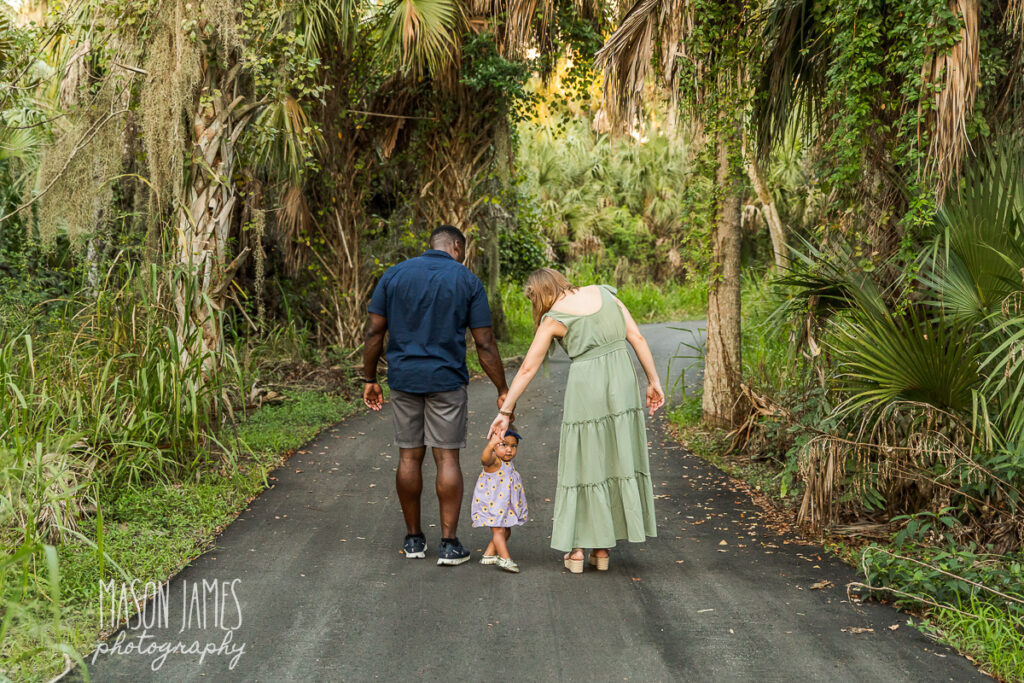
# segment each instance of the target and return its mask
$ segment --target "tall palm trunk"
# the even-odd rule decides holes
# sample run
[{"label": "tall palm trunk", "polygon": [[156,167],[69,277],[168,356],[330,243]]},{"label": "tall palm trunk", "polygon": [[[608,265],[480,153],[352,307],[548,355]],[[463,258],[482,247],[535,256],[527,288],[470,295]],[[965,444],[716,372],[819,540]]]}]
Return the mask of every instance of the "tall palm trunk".
[{"label": "tall palm trunk", "polygon": [[756,159],[749,159],[747,163],[747,172],[757,196],[762,206],[762,212],[768,226],[773,249],[776,271],[781,272],[787,270],[789,266],[789,260],[785,237],[785,231],[772,194],[768,188]]},{"label": "tall palm trunk", "polygon": [[[500,339],[507,339],[507,327],[501,294],[500,263],[500,227],[506,216],[511,215],[506,210],[500,218],[492,213],[492,220],[484,221],[489,227],[487,238],[488,269],[487,287],[492,319],[492,326],[495,336]],[[511,133],[507,114],[504,114],[495,129],[495,164],[502,192],[511,192],[512,160]]]},{"label": "tall palm trunk", "polygon": [[226,73],[208,62],[204,66],[203,94],[194,116],[191,164],[177,213],[175,256],[180,275],[176,280],[175,305],[177,316],[177,336],[183,365],[200,358],[205,375],[216,369],[223,344],[223,337],[220,314],[224,308],[225,298],[232,274],[244,258],[247,250],[239,254],[230,265],[225,265],[228,254],[228,241],[237,194],[232,176],[235,158],[234,145],[251,115],[254,106],[241,107],[242,96],[232,98],[240,68],[238,64]]},{"label": "tall palm trunk", "polygon": [[716,172],[716,184],[722,194],[718,210],[713,241],[714,266],[711,271],[708,296],[708,314],[702,410],[704,422],[713,426],[730,427],[734,425],[740,408],[741,389],[740,260],[741,235],[740,226],[741,187],[738,176],[732,171],[729,141],[726,133],[719,132],[716,144],[718,161]]}]

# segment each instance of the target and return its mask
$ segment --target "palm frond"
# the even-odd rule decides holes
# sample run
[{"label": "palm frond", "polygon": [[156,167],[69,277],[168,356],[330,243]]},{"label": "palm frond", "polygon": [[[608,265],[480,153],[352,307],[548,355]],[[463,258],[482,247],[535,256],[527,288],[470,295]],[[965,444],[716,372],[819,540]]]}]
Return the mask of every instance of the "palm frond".
[{"label": "palm frond", "polygon": [[883,293],[869,271],[859,266],[848,247],[841,244],[831,254],[827,254],[797,234],[801,248],[791,247],[792,262],[789,272],[774,281],[779,285],[790,288],[790,297],[780,310],[780,314],[811,312],[820,319],[825,319],[836,313],[858,308],[873,317],[882,318],[887,315],[888,309]]},{"label": "palm frond", "polygon": [[[503,54],[510,57],[521,57],[531,45],[535,44],[546,52],[550,41],[548,33],[553,22],[554,7],[552,0],[508,0],[501,45]],[[536,20],[539,12],[540,20]]]},{"label": "palm frond", "polygon": [[969,412],[973,405],[973,391],[978,383],[977,344],[961,327],[941,318],[926,318],[912,308],[906,315],[899,316],[889,313],[881,317],[860,311],[838,323],[840,334],[833,345],[842,381],[850,395],[841,408],[841,412],[864,410],[873,411],[897,401],[924,403],[939,409],[963,414]]},{"label": "palm frond", "polygon": [[308,55],[323,54],[331,42],[342,48],[347,48],[351,43],[358,20],[356,9],[356,0],[294,0],[293,9],[296,25],[304,37],[304,49]]},{"label": "palm frond", "polygon": [[814,0],[773,0],[763,13],[762,57],[753,110],[753,120],[756,131],[759,152],[763,159],[774,145],[785,137],[792,121],[798,121],[808,130],[821,118],[820,104],[824,99],[828,42],[813,16]]},{"label": "palm frond", "polygon": [[1012,35],[1018,36],[1024,33],[1024,0],[1008,0],[1003,17],[1003,29]]},{"label": "palm frond", "polygon": [[613,126],[621,130],[632,123],[633,119],[640,116],[644,84],[654,51],[659,22],[670,4],[676,4],[668,0],[638,0],[624,17],[619,27],[596,54],[595,66],[604,72],[603,96],[605,109]]},{"label": "palm frond", "polygon": [[0,69],[6,68],[8,62],[14,55],[15,42],[9,35],[14,26],[13,18],[9,12],[9,7],[5,4],[0,6]]},{"label": "palm frond", "polygon": [[919,279],[935,297],[929,303],[942,307],[944,317],[963,325],[974,325],[999,312],[1005,299],[1012,293],[1022,289],[1020,268],[1024,263],[1024,152],[1010,143],[1001,143],[984,149],[976,161],[965,170],[963,187],[957,195],[949,197],[936,215],[937,238],[931,250],[925,254]]},{"label": "palm frond", "polygon": [[258,136],[256,155],[260,164],[273,170],[276,175],[284,176],[296,184],[302,176],[308,159],[324,149],[325,144],[319,129],[312,125],[300,103],[292,96],[285,96],[263,108],[256,121]]},{"label": "palm frond", "polygon": [[461,4],[455,0],[397,0],[386,7],[384,20],[385,24],[381,39],[382,46],[386,53],[399,61],[403,69],[410,71],[418,77],[428,74],[437,77],[455,62],[458,49],[458,37],[462,31],[464,20]]}]

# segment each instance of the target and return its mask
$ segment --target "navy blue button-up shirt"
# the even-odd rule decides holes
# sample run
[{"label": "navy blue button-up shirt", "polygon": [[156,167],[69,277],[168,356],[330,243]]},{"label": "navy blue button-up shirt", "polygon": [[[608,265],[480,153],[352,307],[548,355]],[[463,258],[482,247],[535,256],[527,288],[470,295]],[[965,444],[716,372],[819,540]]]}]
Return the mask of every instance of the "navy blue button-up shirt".
[{"label": "navy blue button-up shirt", "polygon": [[386,317],[389,337],[386,353],[388,364],[388,383],[391,388],[410,393],[430,393],[454,390],[468,383],[468,371],[466,365],[466,328],[491,327],[491,317],[485,289],[479,278],[444,251],[430,249],[420,256],[409,259],[388,269],[377,284],[368,307],[369,312]]}]

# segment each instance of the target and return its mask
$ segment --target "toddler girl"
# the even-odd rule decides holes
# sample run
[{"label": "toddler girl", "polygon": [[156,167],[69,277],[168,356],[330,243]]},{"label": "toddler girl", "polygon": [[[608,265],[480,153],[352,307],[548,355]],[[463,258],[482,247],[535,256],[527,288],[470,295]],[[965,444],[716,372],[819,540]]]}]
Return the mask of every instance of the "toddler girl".
[{"label": "toddler girl", "polygon": [[518,565],[511,559],[507,546],[512,526],[524,524],[528,518],[528,510],[521,477],[512,464],[521,436],[510,427],[503,438],[495,436],[489,441],[481,456],[483,470],[479,476],[473,495],[472,510],[473,527],[488,527],[492,529],[493,538],[486,548],[481,564],[498,566],[503,570],[516,573],[520,571]]}]

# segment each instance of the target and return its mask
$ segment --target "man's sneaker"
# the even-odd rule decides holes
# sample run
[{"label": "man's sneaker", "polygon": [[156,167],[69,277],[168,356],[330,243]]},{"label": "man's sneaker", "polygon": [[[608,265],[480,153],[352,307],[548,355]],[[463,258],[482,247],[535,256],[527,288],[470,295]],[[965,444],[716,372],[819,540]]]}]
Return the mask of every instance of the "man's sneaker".
[{"label": "man's sneaker", "polygon": [[499,556],[495,555],[483,555],[480,561],[480,565],[496,565]]},{"label": "man's sneaker", "polygon": [[416,558],[421,559],[426,557],[425,553],[427,546],[425,536],[422,534],[414,534],[406,535],[403,545],[403,550],[406,558],[411,559]]},{"label": "man's sneaker", "polygon": [[464,548],[457,538],[449,540],[442,539],[438,552],[438,560],[437,564],[440,566],[453,566],[462,564],[470,559],[470,554],[468,550]]}]

